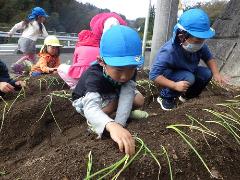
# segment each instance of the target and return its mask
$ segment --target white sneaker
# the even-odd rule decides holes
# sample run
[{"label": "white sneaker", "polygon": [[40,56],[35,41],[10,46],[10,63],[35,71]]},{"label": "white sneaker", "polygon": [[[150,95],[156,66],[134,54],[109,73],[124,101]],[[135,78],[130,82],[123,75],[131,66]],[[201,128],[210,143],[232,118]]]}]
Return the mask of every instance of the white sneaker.
[{"label": "white sneaker", "polygon": [[176,108],[176,106],[175,102],[170,101],[168,102],[169,101],[162,99],[160,96],[159,98],[158,96],[157,101],[160,105],[162,109],[162,110],[169,111],[175,108]]}]

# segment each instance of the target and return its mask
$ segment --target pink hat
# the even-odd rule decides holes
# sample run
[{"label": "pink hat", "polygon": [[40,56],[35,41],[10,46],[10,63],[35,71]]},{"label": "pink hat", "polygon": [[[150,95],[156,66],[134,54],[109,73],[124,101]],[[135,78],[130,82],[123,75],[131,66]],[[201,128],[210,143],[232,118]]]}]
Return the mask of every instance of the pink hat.
[{"label": "pink hat", "polygon": [[78,42],[76,43],[76,47],[83,46],[90,46],[99,47],[99,40],[93,32],[89,30],[82,30],[78,35]]},{"label": "pink hat", "polygon": [[[127,25],[126,21],[121,18],[118,14],[114,13],[101,13],[96,15],[91,19],[90,24],[91,31],[89,30],[82,30],[78,35],[78,42],[76,43],[76,47],[81,46],[90,46],[99,47],[101,37],[103,33],[103,30],[107,30],[104,27],[106,21],[111,18],[113,18],[116,20],[109,22],[113,24],[112,25],[116,24],[125,25],[125,26]],[[108,27],[112,27],[110,26],[108,21]],[[117,21],[118,23],[115,22]]]},{"label": "pink hat", "polygon": [[107,19],[112,17],[117,19],[120,25],[125,25],[125,26],[127,25],[126,21],[122,19],[122,17],[117,14],[113,12],[109,13],[102,13],[98,14],[92,18],[91,22],[90,20],[90,25],[91,29],[93,32],[99,39],[100,41],[103,32],[104,26],[104,24]]}]

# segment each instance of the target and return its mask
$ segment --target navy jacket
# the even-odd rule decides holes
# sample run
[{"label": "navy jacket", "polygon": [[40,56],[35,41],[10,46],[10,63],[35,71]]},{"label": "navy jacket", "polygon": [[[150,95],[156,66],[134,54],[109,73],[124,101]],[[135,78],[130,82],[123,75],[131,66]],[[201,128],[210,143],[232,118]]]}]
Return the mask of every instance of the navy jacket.
[{"label": "navy jacket", "polygon": [[151,80],[155,80],[159,75],[164,75],[166,70],[185,70],[194,73],[197,68],[201,58],[205,63],[213,58],[211,53],[207,45],[205,43],[204,45],[200,50],[194,53],[190,53],[186,51],[175,41],[173,42],[172,38],[162,46],[159,51],[150,70],[149,77]]}]

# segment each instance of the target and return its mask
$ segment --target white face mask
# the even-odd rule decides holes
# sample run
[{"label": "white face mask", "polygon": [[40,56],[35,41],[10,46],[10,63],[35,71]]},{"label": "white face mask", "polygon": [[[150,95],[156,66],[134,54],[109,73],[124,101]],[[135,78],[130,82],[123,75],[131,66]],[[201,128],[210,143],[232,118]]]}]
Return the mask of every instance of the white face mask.
[{"label": "white face mask", "polygon": [[199,51],[203,46],[205,42],[201,43],[196,43],[198,44],[194,43],[190,43],[186,42],[188,44],[186,45],[182,44],[182,47],[187,51],[193,53]]}]

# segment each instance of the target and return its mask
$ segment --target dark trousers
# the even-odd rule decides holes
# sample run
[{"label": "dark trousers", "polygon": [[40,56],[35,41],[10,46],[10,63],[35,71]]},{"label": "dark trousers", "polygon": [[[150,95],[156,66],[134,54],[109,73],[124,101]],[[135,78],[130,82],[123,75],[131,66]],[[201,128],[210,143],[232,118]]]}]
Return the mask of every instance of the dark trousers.
[{"label": "dark trousers", "polygon": [[[167,71],[164,75],[166,78],[171,80],[175,82],[184,81],[188,81],[191,85],[185,94],[186,98],[193,98],[199,96],[204,88],[205,88],[211,79],[212,77],[212,73],[210,69],[206,67],[199,66],[194,73],[188,71],[182,70],[176,70],[178,71],[171,70]],[[175,91],[168,88],[164,88],[160,91],[160,95],[162,98],[171,99],[178,97],[183,93],[176,91]]]}]

